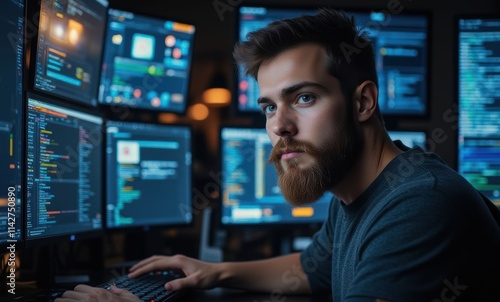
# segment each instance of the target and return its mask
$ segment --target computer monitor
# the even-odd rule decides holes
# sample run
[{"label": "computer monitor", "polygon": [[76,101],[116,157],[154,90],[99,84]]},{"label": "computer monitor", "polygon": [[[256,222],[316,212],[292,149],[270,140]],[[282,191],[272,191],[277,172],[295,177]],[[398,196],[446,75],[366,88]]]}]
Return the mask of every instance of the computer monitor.
[{"label": "computer monitor", "polygon": [[416,146],[418,146],[425,150],[426,149],[425,144],[426,146],[427,135],[425,131],[414,131],[406,130],[402,131],[396,130],[398,131],[388,131],[390,137],[393,141],[398,140],[399,140],[405,145],[408,147],[412,148]]},{"label": "computer monitor", "polygon": [[108,15],[107,32],[105,40],[104,56],[99,93],[99,102],[106,105],[123,106],[140,109],[178,113],[185,113],[188,101],[188,92],[195,31],[195,26],[163,18],[158,18],[110,8]]},{"label": "computer monitor", "polygon": [[46,92],[62,98],[92,106],[97,106],[97,93],[99,80],[106,15],[108,0],[73,0],[69,1],[53,0],[40,0],[38,36],[34,55],[35,65],[33,69],[34,77],[34,90]]},{"label": "computer monitor", "polygon": [[107,143],[106,148],[106,180],[107,184],[106,213],[106,225],[107,229],[140,228],[145,230],[153,226],[160,226],[189,225],[192,221],[192,153],[191,149],[192,141],[192,131],[189,126],[181,125],[164,125],[117,121],[107,121],[106,126]]},{"label": "computer monitor", "polygon": [[[347,13],[355,17],[356,23],[373,43],[379,84],[379,103],[380,109],[384,116],[391,117],[425,117],[428,112],[428,38],[429,18],[427,14],[403,12],[399,14],[388,15],[383,12],[346,10]],[[271,22],[280,19],[315,14],[316,10],[312,7],[303,8],[258,6],[241,6],[238,11],[237,18],[237,41],[244,41],[248,33],[264,27]],[[256,103],[260,93],[257,82],[252,78],[244,74],[243,68],[239,68],[236,77],[235,98],[234,102],[236,114],[245,115],[253,115],[261,110]]]},{"label": "computer monitor", "polygon": [[500,98],[500,92],[499,88],[500,80],[499,66],[500,60],[500,14],[493,16],[460,16],[457,21],[457,43],[458,55],[456,63],[458,67],[457,89],[459,114],[458,119],[458,172],[462,175],[480,191],[493,201],[496,205],[500,206],[500,136],[500,109],[498,105]]},{"label": "computer monitor", "polygon": [[2,94],[1,101],[3,105],[0,114],[0,182],[3,187],[0,192],[0,245],[2,253],[8,251],[2,247],[15,244],[17,250],[21,248],[23,219],[22,206],[22,169],[23,165],[22,160],[23,131],[22,122],[24,47],[24,1],[20,0],[4,1],[0,13],[0,42],[2,46],[0,50],[1,65],[0,72],[0,90]]},{"label": "computer monitor", "polygon": [[102,210],[103,206],[102,185],[102,149],[103,139],[102,128],[103,118],[80,110],[68,108],[50,99],[31,93],[27,95],[26,150],[26,246],[55,242],[59,240],[68,241],[99,234],[102,229]]},{"label": "computer monitor", "polygon": [[273,164],[267,163],[267,159],[272,149],[272,145],[265,128],[253,128],[226,126],[220,128],[222,186],[221,226],[226,227],[244,225],[258,227],[283,226],[295,224],[321,224],[326,217],[333,193],[326,193],[317,201],[307,206],[299,207],[292,207],[284,198],[277,183],[277,174]]}]

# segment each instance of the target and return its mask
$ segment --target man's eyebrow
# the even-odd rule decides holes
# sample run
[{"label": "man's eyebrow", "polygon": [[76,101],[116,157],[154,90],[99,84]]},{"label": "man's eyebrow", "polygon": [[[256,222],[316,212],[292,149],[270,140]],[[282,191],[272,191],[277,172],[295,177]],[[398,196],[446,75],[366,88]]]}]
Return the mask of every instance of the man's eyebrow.
[{"label": "man's eyebrow", "polygon": [[266,104],[271,102],[271,100],[269,98],[265,97],[260,97],[257,99],[257,103],[258,105],[261,104]]},{"label": "man's eyebrow", "polygon": [[[315,82],[304,81],[302,82],[301,82],[285,88],[281,91],[280,96],[281,98],[285,98],[299,90],[306,87],[311,87],[318,88],[326,92],[329,90],[324,86],[320,84]],[[259,97],[257,101],[257,104],[270,103],[271,101],[269,98],[265,97]]]},{"label": "man's eyebrow", "polygon": [[324,91],[324,92],[328,92],[328,89],[324,86],[320,84],[315,82],[304,81],[285,88],[281,91],[280,96],[281,98],[285,98],[299,90],[303,88],[310,87],[320,89]]}]

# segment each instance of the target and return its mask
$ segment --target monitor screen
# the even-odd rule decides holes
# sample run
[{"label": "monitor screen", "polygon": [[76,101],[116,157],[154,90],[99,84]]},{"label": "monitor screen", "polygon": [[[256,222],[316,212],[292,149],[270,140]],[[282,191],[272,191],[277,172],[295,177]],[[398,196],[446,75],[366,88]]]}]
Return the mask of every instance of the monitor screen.
[{"label": "monitor screen", "polygon": [[82,236],[102,229],[102,126],[102,118],[88,113],[63,107],[33,94],[29,94],[27,98],[27,124],[26,168],[27,200],[26,212],[27,221],[26,244],[37,239],[45,239],[58,237],[65,238],[79,234]]},{"label": "monitor screen", "polygon": [[106,203],[106,228],[141,227],[146,228],[150,226],[159,225],[163,226],[188,224],[192,222],[192,177],[191,172],[192,160],[191,156],[192,132],[190,126],[147,124],[143,123],[108,121],[106,125],[107,142],[106,155],[107,194]]},{"label": "monitor screen", "polygon": [[0,182],[3,186],[0,193],[0,245],[19,241],[23,238],[21,229],[23,216],[21,202],[22,184],[21,167],[23,134],[22,129],[22,119],[23,87],[22,83],[23,71],[24,19],[24,0],[9,0],[3,2],[0,12],[0,39],[1,43],[0,54],[1,67],[0,72],[0,85],[2,110],[0,112]]},{"label": "monitor screen", "polygon": [[[427,81],[428,73],[428,61],[427,57],[428,16],[423,14],[407,14],[403,13],[389,16],[381,12],[346,11],[351,15],[355,17],[356,23],[372,42],[374,49],[379,85],[379,104],[381,112],[387,116],[423,116],[427,115],[428,93]],[[316,9],[300,9],[240,6],[238,17],[238,41],[244,41],[248,33],[264,27],[272,21],[304,15],[311,15],[316,13]],[[243,69],[239,68],[237,72],[236,88],[237,106],[236,111],[242,114],[260,112],[258,104],[259,90],[257,82],[252,78],[245,75]]]},{"label": "monitor screen", "polygon": [[125,106],[141,109],[165,111],[177,113],[184,113],[188,102],[188,93],[195,29],[194,25],[127,12],[115,9],[110,9],[108,15],[108,21],[99,94],[99,102],[110,105]]},{"label": "monitor screen", "polygon": [[425,150],[426,141],[427,137],[426,132],[422,131],[410,131],[406,130],[408,131],[388,131],[390,137],[393,141],[398,140],[399,140],[405,145],[410,148],[412,148],[416,146],[418,146]]},{"label": "monitor screen", "polygon": [[265,128],[254,128],[222,127],[220,131],[222,180],[222,208],[221,219],[222,225],[268,225],[310,224],[322,223],[326,216],[333,193],[326,193],[316,202],[304,207],[292,207],[283,197],[277,182],[277,175],[274,165],[266,161],[273,147]]},{"label": "monitor screen", "polygon": [[495,17],[483,18],[474,17],[458,19],[458,105],[459,110],[458,129],[458,171],[479,190],[498,205],[500,205],[500,138],[500,92],[498,88],[500,84],[500,15]]},{"label": "monitor screen", "polygon": [[40,17],[36,53],[35,57],[36,61],[34,71],[34,85],[35,89],[49,93],[65,99],[95,106],[97,105],[97,93],[101,63],[102,49],[108,0],[42,0],[40,4]]}]

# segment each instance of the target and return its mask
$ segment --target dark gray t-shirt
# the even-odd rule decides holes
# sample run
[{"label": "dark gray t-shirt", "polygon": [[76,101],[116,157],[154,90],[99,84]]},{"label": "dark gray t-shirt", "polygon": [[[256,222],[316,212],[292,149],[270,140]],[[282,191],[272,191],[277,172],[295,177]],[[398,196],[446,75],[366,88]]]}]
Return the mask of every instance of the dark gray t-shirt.
[{"label": "dark gray t-shirt", "polygon": [[301,263],[308,276],[313,293],[330,293],[335,301],[373,301],[378,298],[394,302],[429,301],[500,301],[500,230],[479,193],[462,177],[443,162],[437,155],[423,152],[419,147],[406,151],[392,160],[372,184],[352,204],[346,205],[336,198],[332,200],[327,220],[315,236],[312,244],[301,254]]}]

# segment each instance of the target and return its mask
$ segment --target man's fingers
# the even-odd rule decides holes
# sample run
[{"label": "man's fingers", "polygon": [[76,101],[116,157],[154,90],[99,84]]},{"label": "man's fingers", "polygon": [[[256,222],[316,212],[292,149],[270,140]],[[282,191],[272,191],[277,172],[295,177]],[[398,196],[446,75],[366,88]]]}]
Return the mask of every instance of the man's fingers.
[{"label": "man's fingers", "polygon": [[177,291],[182,289],[185,288],[185,282],[182,280],[186,279],[184,278],[180,279],[177,279],[169,282],[165,284],[165,289],[169,291]]},{"label": "man's fingers", "polygon": [[126,292],[129,292],[124,289],[116,287],[115,285],[111,285],[109,288],[109,291],[114,294],[121,295]]},{"label": "man's fingers", "polygon": [[143,260],[142,260],[134,265],[130,268],[130,271],[132,271],[138,268],[148,264],[157,260],[162,257],[160,256],[152,256]]},{"label": "man's fingers", "polygon": [[88,285],[82,284],[78,284],[80,285],[75,286],[74,291],[78,292],[87,293],[91,292],[95,290],[95,287],[93,287]]},{"label": "man's fingers", "polygon": [[134,266],[132,270],[132,267],[128,276],[132,278],[139,276],[145,273],[151,272],[159,270],[172,269],[182,269],[182,264],[174,257],[158,257],[149,261],[145,261],[141,266]]},{"label": "man's fingers", "polygon": [[129,273],[128,276],[131,278],[133,278],[141,275],[145,273],[157,270],[156,267],[155,263],[149,263],[145,265],[137,268]]},{"label": "man's fingers", "polygon": [[85,294],[80,292],[70,291],[65,291],[61,296],[61,298],[66,299],[81,300],[84,296],[85,298]]}]

